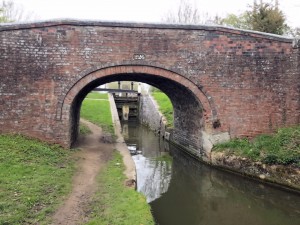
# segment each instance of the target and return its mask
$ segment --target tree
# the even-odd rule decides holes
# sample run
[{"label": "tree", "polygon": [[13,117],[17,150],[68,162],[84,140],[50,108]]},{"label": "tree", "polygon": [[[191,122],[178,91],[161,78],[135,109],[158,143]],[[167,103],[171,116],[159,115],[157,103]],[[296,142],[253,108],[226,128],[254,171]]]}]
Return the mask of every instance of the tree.
[{"label": "tree", "polygon": [[0,23],[10,22],[8,20],[4,15],[4,9],[2,8],[0,8]]},{"label": "tree", "polygon": [[293,28],[289,27],[286,32],[285,34],[288,36],[296,38],[300,38],[300,27]]},{"label": "tree", "polygon": [[243,13],[239,15],[231,14],[228,15],[224,18],[216,21],[218,24],[237,28],[254,30],[264,32],[277,34],[281,35],[287,32],[289,29],[285,22],[286,20],[283,12],[279,9],[278,5],[278,1],[275,2],[275,6],[268,3],[263,3],[261,0],[259,5],[255,0],[253,6],[250,6],[250,9]]},{"label": "tree", "polygon": [[208,21],[212,21],[208,14],[203,12],[201,15],[197,7],[192,5],[188,0],[181,0],[178,10],[175,13],[171,11],[162,19],[162,21],[167,23],[182,24],[205,24],[210,22]]},{"label": "tree", "polygon": [[264,32],[277,34],[282,35],[286,31],[288,27],[285,22],[286,20],[284,15],[282,11],[280,9],[279,11],[278,2],[277,0],[274,6],[268,3],[263,3],[262,0],[260,4],[256,4],[256,2],[254,2],[252,10],[250,10],[246,11],[247,16],[246,16],[249,27],[253,30]]},{"label": "tree", "polygon": [[248,14],[247,13],[243,13],[239,15],[232,14],[228,14],[225,18],[216,18],[215,23],[218,24],[223,25],[228,27],[232,27],[242,29],[251,29],[251,28],[247,21],[248,21],[248,17],[247,19]]},{"label": "tree", "polygon": [[3,0],[0,6],[0,22],[11,22],[26,21],[30,20],[34,18],[34,14],[30,13],[24,13],[24,11],[22,7],[18,5],[17,5],[11,0],[7,1]]}]

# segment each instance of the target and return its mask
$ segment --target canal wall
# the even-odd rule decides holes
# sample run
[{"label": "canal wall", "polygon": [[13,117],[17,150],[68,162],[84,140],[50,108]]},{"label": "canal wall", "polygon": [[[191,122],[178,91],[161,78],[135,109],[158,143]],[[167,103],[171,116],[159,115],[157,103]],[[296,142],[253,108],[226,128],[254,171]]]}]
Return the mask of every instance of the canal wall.
[{"label": "canal wall", "polygon": [[223,169],[239,174],[254,178],[264,182],[270,183],[281,188],[292,190],[294,190],[300,194],[300,168],[292,165],[271,165],[265,164],[261,162],[255,162],[247,158],[233,155],[227,155],[221,152],[212,152],[211,157],[211,164],[215,167]]},{"label": "canal wall", "polygon": [[185,154],[197,160],[200,164],[203,163],[211,166],[218,169],[241,176],[247,177],[251,179],[277,187],[277,188],[294,192],[300,195],[300,168],[296,166],[292,165],[277,165],[279,164],[270,165],[260,162],[256,162],[249,159],[248,158],[235,155],[226,155],[225,153],[212,151],[208,159],[205,159],[196,155],[184,146],[179,145],[175,142],[170,141],[171,144],[176,146],[179,149]]},{"label": "canal wall", "polygon": [[149,94],[145,94],[140,96],[140,114],[139,119],[142,124],[147,126],[156,133],[162,135],[160,136],[165,137],[168,139],[169,135],[167,134],[166,136],[166,119],[159,110],[158,104],[156,102],[153,97]]}]

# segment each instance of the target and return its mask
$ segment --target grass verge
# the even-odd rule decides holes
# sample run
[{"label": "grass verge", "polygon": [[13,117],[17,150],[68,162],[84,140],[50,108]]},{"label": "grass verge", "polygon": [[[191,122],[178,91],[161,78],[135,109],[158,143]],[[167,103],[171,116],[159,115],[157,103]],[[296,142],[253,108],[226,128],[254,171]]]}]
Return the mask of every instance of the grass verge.
[{"label": "grass verge", "polygon": [[101,127],[104,131],[109,133],[114,134],[114,130],[110,108],[110,104],[109,101],[98,100],[101,99],[107,99],[109,94],[91,93],[86,97],[88,97],[92,94],[93,98],[85,98],[83,102],[82,101],[81,111],[80,113],[82,118],[83,118]]},{"label": "grass verge", "polygon": [[160,91],[154,91],[150,94],[153,96],[157,103],[158,103],[160,112],[162,113],[167,120],[167,127],[173,127],[173,106],[168,96],[162,92]]},{"label": "grass verge", "polygon": [[86,98],[93,99],[101,99],[108,100],[108,95],[109,94],[105,93],[94,92],[93,91],[89,93],[86,97]]},{"label": "grass verge", "polygon": [[63,198],[71,189],[71,180],[75,170],[73,165],[72,153],[61,148],[56,145],[49,145],[36,140],[17,135],[0,135],[0,224],[5,225],[12,224],[16,225],[37,224],[49,224],[49,217],[54,211]]},{"label": "grass verge", "polygon": [[255,161],[259,161],[263,162],[267,164],[281,164],[285,165],[292,164],[300,167],[300,126],[295,126],[297,127],[283,128],[279,129],[274,135],[261,135],[257,137],[252,141],[248,141],[247,139],[234,139],[229,142],[221,144],[216,145],[213,150],[218,151],[224,152],[228,154],[241,155],[239,156],[247,157]]},{"label": "grass verge", "polygon": [[109,224],[128,225],[136,224],[137,225],[143,224],[144,225],[152,225],[154,224],[149,205],[146,202],[145,197],[131,188],[124,186],[125,176],[123,172],[125,169],[123,164],[122,157],[116,150],[113,155],[113,159],[109,162],[106,168],[104,168],[98,178],[98,183],[99,187],[92,204],[92,213],[91,220],[85,225],[105,225]]}]

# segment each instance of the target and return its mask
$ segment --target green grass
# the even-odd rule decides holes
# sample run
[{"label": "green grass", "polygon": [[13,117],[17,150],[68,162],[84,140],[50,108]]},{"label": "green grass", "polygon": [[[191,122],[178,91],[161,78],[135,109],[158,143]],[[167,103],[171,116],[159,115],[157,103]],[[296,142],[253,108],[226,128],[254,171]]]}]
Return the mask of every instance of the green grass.
[{"label": "green grass", "polygon": [[84,125],[86,124],[80,123],[79,130],[80,134],[85,135],[87,135],[92,133],[88,126]]},{"label": "green grass", "polygon": [[108,100],[108,95],[109,94],[105,93],[94,92],[93,91],[89,93],[86,97],[86,98],[95,99],[104,99]]},{"label": "green grass", "polygon": [[297,127],[283,128],[278,130],[278,132],[273,135],[261,135],[257,137],[251,142],[246,139],[235,139],[223,144],[219,144],[214,147],[214,151],[220,151],[224,152],[228,154],[233,154],[242,156],[247,157],[255,161],[261,161],[268,164],[281,164],[285,165],[292,164],[300,166],[300,126],[295,126]]},{"label": "green grass", "polygon": [[92,204],[92,212],[91,220],[85,225],[105,225],[109,224],[122,225],[150,225],[154,224],[149,205],[146,202],[145,197],[131,188],[124,186],[125,176],[123,172],[125,169],[123,164],[122,157],[119,153],[115,151],[112,159],[107,166],[102,172],[98,178],[98,183],[99,187]]},{"label": "green grass", "polygon": [[36,140],[17,135],[0,135],[0,224],[4,225],[49,224],[49,215],[54,212],[59,202],[63,201],[63,196],[67,195],[71,189],[71,180],[75,169],[73,165],[72,153],[61,148],[56,145],[49,145]]},{"label": "green grass", "polygon": [[160,112],[162,113],[167,120],[167,127],[173,127],[173,107],[171,102],[168,96],[162,92],[157,90],[155,91],[154,91],[150,94],[153,96],[157,103],[158,103]]},{"label": "green grass", "polygon": [[93,100],[96,99],[96,95],[101,95],[100,97],[103,99],[107,98],[108,94],[90,93],[93,97],[93,99],[87,99],[87,98],[82,102],[81,111],[81,117],[101,127],[104,131],[109,133],[114,134],[114,130],[110,108],[110,104],[109,101],[97,100]]}]

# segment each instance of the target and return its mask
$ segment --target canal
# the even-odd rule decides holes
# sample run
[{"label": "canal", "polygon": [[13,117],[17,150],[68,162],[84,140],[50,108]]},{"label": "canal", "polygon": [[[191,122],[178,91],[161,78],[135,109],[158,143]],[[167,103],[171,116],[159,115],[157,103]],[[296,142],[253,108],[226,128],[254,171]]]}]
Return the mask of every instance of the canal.
[{"label": "canal", "polygon": [[173,146],[163,141],[151,131],[145,127],[134,122],[122,123],[122,131],[126,142],[136,165],[137,171],[137,190],[145,195],[149,204],[151,205],[152,211],[156,224],[161,225],[278,225],[293,225],[300,224],[300,196],[295,194],[280,190],[265,184],[250,180],[246,178],[215,169],[200,163]]}]

